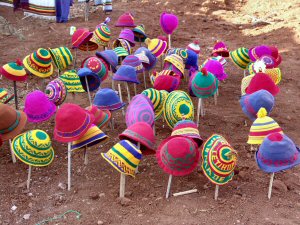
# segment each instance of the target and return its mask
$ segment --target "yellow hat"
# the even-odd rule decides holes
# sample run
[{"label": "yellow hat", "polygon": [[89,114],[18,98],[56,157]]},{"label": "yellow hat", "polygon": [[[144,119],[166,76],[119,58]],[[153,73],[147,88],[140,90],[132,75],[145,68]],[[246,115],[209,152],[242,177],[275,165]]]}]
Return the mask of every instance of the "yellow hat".
[{"label": "yellow hat", "polygon": [[184,65],[183,60],[179,55],[175,54],[170,54],[172,55],[167,56],[164,60],[171,63],[172,64],[183,74],[184,74]]},{"label": "yellow hat", "polygon": [[165,41],[163,41],[159,39],[151,39],[147,38],[145,41],[145,42],[148,47],[148,48],[154,56],[158,58],[162,55],[163,55],[165,51],[167,48],[167,42]]},{"label": "yellow hat", "polygon": [[251,74],[253,75],[249,75],[243,78],[241,84],[241,94],[242,96],[246,94],[246,89],[249,85],[252,79],[255,75],[256,74]]}]

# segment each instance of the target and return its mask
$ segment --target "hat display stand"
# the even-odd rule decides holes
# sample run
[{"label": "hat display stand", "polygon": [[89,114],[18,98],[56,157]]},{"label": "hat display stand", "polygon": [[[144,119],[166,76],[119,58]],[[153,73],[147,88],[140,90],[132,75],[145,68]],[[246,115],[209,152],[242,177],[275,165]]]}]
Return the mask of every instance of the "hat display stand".
[{"label": "hat display stand", "polygon": [[86,0],[85,3],[85,21],[88,21],[89,19],[89,0]]},{"label": "hat display stand", "polygon": [[174,176],[170,175],[169,175],[167,188],[166,195],[166,199],[169,198],[170,192],[172,180],[172,177]]},{"label": "hat display stand", "polygon": [[28,170],[27,186],[27,190],[29,190],[30,187],[31,177],[32,168],[30,164]]},{"label": "hat display stand", "polygon": [[13,140],[9,139],[9,144],[11,153],[12,161],[15,165],[16,162],[16,157],[13,151],[12,146],[12,141]]},{"label": "hat display stand", "polygon": [[87,150],[87,146],[86,144],[84,151],[84,165],[87,165],[88,163],[88,157]]},{"label": "hat display stand", "polygon": [[130,95],[130,91],[129,87],[128,82],[125,82],[125,84],[127,92],[128,104],[129,104],[131,99]]},{"label": "hat display stand", "polygon": [[214,200],[217,200],[218,199],[219,191],[219,185],[216,185],[215,188]]},{"label": "hat display stand", "polygon": [[119,196],[120,198],[124,198],[125,196],[125,189],[126,179],[126,175],[122,173],[121,172],[120,179],[120,187]]},{"label": "hat display stand", "polygon": [[171,47],[171,34],[168,34],[168,44],[170,50]]},{"label": "hat display stand", "polygon": [[68,145],[68,177],[67,181],[68,185],[68,191],[70,191],[71,187],[71,152],[72,154],[71,147],[71,142],[69,142]]},{"label": "hat display stand", "polygon": [[92,105],[92,103],[91,96],[88,83],[87,78],[87,76],[85,76],[85,80],[87,87],[88,96],[90,104],[91,107]]},{"label": "hat display stand", "polygon": [[198,102],[197,113],[197,119],[196,123],[198,127],[199,125],[199,119],[200,115],[202,117],[204,117],[204,102],[202,101],[205,101],[201,98],[198,98]]},{"label": "hat display stand", "polygon": [[15,98],[15,105],[17,111],[19,109],[18,104],[17,88],[16,82],[17,81],[13,81],[14,91],[14,96],[15,94],[14,100]]},{"label": "hat display stand", "polygon": [[[121,90],[121,86],[122,85],[118,84],[118,90],[121,103],[122,102],[123,102],[122,94]],[[125,116],[125,111],[123,106],[122,109],[122,115]]]},{"label": "hat display stand", "polygon": [[268,194],[268,199],[270,200],[271,199],[272,189],[274,178],[275,173],[273,173],[275,172],[271,173],[269,185]]}]

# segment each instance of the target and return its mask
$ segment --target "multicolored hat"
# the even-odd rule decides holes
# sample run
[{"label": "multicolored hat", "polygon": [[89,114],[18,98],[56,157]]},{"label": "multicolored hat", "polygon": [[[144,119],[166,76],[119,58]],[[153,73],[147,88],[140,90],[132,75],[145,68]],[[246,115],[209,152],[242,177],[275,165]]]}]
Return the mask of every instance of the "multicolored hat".
[{"label": "multicolored hat", "polygon": [[121,140],[120,142],[116,144],[106,153],[101,153],[102,157],[112,166],[118,171],[121,173],[135,177],[135,171],[139,164],[142,157],[142,152],[138,149],[136,145],[127,140]]},{"label": "multicolored hat", "polygon": [[134,27],[136,26],[134,22],[134,18],[133,15],[129,12],[125,12],[127,13],[122,14],[118,19],[115,25],[117,27]]},{"label": "multicolored hat", "polygon": [[162,99],[161,98],[162,110],[161,115],[158,117],[161,117],[163,115],[164,111],[164,104],[169,94],[169,92],[164,90],[160,90],[159,92],[161,93]]},{"label": "multicolored hat", "polygon": [[101,82],[99,76],[91,70],[88,68],[81,68],[80,70],[79,68],[78,74],[81,83],[84,90],[87,92],[87,86],[88,84],[89,91],[93,91],[99,88]]},{"label": "multicolored hat", "polygon": [[171,136],[175,136],[175,135],[187,137],[192,138],[197,144],[199,148],[202,145],[203,141],[203,140],[200,135],[199,132],[197,125],[191,120],[182,120],[178,122],[177,122],[174,127],[172,131]]},{"label": "multicolored hat", "polygon": [[255,71],[254,67],[254,63],[250,63],[248,66],[249,75],[250,74],[254,74],[260,72],[262,72],[268,75],[273,81],[277,86],[280,82],[282,78],[282,74],[280,68],[265,69],[264,71]]},{"label": "multicolored hat", "polygon": [[25,81],[27,78],[27,74],[23,66],[22,61],[18,60],[15,62],[11,62],[7,64],[6,64],[0,68],[0,73],[8,79],[14,81]]},{"label": "multicolored hat", "polygon": [[65,85],[66,88],[68,93],[77,92],[81,93],[86,91],[83,88],[76,70],[70,70],[65,72],[59,77],[60,81],[61,79]]},{"label": "multicolored hat", "polygon": [[12,94],[8,93],[7,89],[1,88],[0,89],[0,103],[6,104],[9,103],[13,98],[14,100],[14,94]]},{"label": "multicolored hat", "polygon": [[206,68],[208,72],[212,73],[218,80],[225,80],[228,76],[225,72],[223,67],[221,63],[219,61],[215,60],[208,60],[203,66],[203,68]]},{"label": "multicolored hat", "polygon": [[27,117],[25,113],[21,111],[18,111],[11,107],[5,104],[0,103],[0,133],[2,136],[2,140],[5,141],[9,139],[11,139],[18,135],[23,129],[25,126],[27,121]]},{"label": "multicolored hat", "polygon": [[149,98],[142,94],[137,94],[139,95],[134,96],[130,102],[130,103],[127,108],[126,112],[126,116],[125,118],[127,127],[131,126],[137,122],[144,122],[148,124],[152,127],[153,127],[154,123],[154,117],[155,119],[153,105]]},{"label": "multicolored hat", "polygon": [[176,123],[180,121],[185,119],[189,120],[193,120],[194,118],[194,106],[192,101],[188,94],[186,92],[177,90],[178,91],[172,91],[168,96],[164,104],[164,117],[169,127],[173,129]]},{"label": "multicolored hat", "polygon": [[214,56],[230,57],[229,56],[229,52],[225,43],[220,41],[216,41],[216,42],[211,55]]},{"label": "multicolored hat", "polygon": [[140,80],[139,82],[136,71],[134,67],[127,65],[121,65],[117,71],[113,76],[112,79],[118,81],[123,81],[133,83],[140,84]]},{"label": "multicolored hat", "polygon": [[81,138],[87,131],[94,121],[94,116],[90,114],[90,113],[79,106],[75,104],[69,103],[64,103],[61,108],[57,111],[55,119],[54,138],[56,140],[60,142],[70,142],[75,141]]},{"label": "multicolored hat", "polygon": [[46,86],[46,90],[45,92],[49,100],[55,104],[57,106],[62,104],[65,100],[67,96],[67,92],[68,93],[65,85],[61,79],[57,78],[53,80]]},{"label": "multicolored hat", "polygon": [[196,97],[196,96],[193,92],[192,87],[192,83],[195,77],[198,72],[196,69],[192,68],[189,70],[189,80],[188,85],[189,95],[192,97]]},{"label": "multicolored hat", "polygon": [[95,106],[94,105],[86,108],[87,111],[94,116],[94,122],[93,122],[97,127],[101,129],[101,128],[105,127],[111,118],[111,114],[109,110],[103,110],[99,109]]},{"label": "multicolored hat", "polygon": [[241,82],[241,94],[242,96],[246,94],[246,90],[250,83],[252,79],[255,75],[256,74],[251,74],[253,75],[249,75],[243,78]]},{"label": "multicolored hat", "polygon": [[134,34],[132,30],[128,29],[125,29],[121,30],[121,31],[118,38],[121,39],[127,40],[130,44],[132,48],[133,47],[135,46]]},{"label": "multicolored hat", "polygon": [[173,54],[166,56],[167,57],[163,60],[166,62],[168,62],[175,66],[180,72],[181,74],[179,75],[184,74],[184,64],[182,59],[179,55],[175,54]]},{"label": "multicolored hat", "polygon": [[[129,55],[122,61],[122,65],[125,65],[130,66],[135,68],[136,72],[137,73],[141,73],[145,70],[144,69],[143,65],[141,61],[137,56],[133,55]],[[145,54],[144,56],[146,57]]]},{"label": "multicolored hat", "polygon": [[95,56],[90,56],[92,57],[88,57],[84,60],[83,61],[81,67],[83,68],[87,68],[91,70],[93,72],[97,74],[101,82],[103,82],[106,78],[107,80],[108,74],[108,69],[105,63],[103,63],[103,61]]},{"label": "multicolored hat", "polygon": [[58,47],[60,48],[55,48],[53,49],[49,48],[49,51],[51,55],[53,61],[57,68],[61,71],[62,71],[68,68],[68,66],[72,65],[73,59],[72,53],[70,51],[67,47]]},{"label": "multicolored hat", "polygon": [[115,52],[119,58],[121,57],[125,57],[124,58],[129,55],[128,51],[126,51],[126,49],[122,47],[116,47],[118,48],[114,48],[113,51],[115,51]]},{"label": "multicolored hat", "polygon": [[145,63],[143,62],[144,69],[148,71],[155,67],[156,63],[157,63],[157,59],[151,52],[151,51],[144,47],[141,47],[137,49],[134,54],[135,55],[142,53],[146,53],[145,54],[149,60],[149,63]]},{"label": "multicolored hat", "polygon": [[265,55],[267,55],[271,56],[272,55],[272,51],[271,50],[268,46],[262,45],[261,46],[257,46],[249,49],[249,57],[251,61],[256,62],[254,61],[261,59],[259,58]]},{"label": "multicolored hat", "polygon": [[144,64],[145,64],[149,65],[150,63],[149,59],[146,55],[145,51],[140,52],[142,53],[135,54],[136,58],[137,56],[138,58],[142,63],[144,69]]},{"label": "multicolored hat", "polygon": [[246,93],[249,94],[250,94],[262,89],[269,91],[273,96],[277,95],[280,90],[279,88],[273,81],[269,76],[263,73],[256,73],[251,80],[248,87],[246,89]]},{"label": "multicolored hat", "polygon": [[276,121],[272,119],[273,118],[267,116],[267,112],[265,108],[260,108],[257,114],[257,119],[255,120],[250,128],[250,130],[247,143],[255,145],[255,144],[260,145],[268,134],[274,133],[276,132],[283,133],[282,129],[281,128]]},{"label": "multicolored hat", "polygon": [[114,111],[123,108],[125,105],[125,103],[121,102],[120,98],[115,91],[109,88],[104,88],[97,91],[97,92],[94,98],[93,103],[95,106],[102,110],[107,110]]},{"label": "multicolored hat", "polygon": [[163,54],[167,48],[167,42],[163,41],[159,39],[151,39],[147,38],[145,41],[146,45],[148,46],[148,50],[150,50],[153,55],[157,58],[159,58],[162,54],[163,56]]},{"label": "multicolored hat", "polygon": [[185,69],[190,69],[192,67],[196,69],[198,69],[198,53],[197,55],[194,51],[190,50],[187,50],[187,56],[188,56],[186,61],[185,64]]},{"label": "multicolored hat", "polygon": [[54,152],[49,135],[45,132],[41,130],[32,130],[25,133],[19,135],[13,139],[12,144],[12,148],[14,152],[18,159],[19,159],[26,164],[32,166],[36,166],[40,167],[49,165],[53,161],[54,157]]},{"label": "multicolored hat", "polygon": [[110,40],[111,36],[111,32],[109,28],[106,24],[102,23],[101,24],[97,26],[93,33],[93,35],[90,41],[96,43],[100,48],[100,46],[104,46],[104,47],[108,46],[108,44]]},{"label": "multicolored hat", "polygon": [[90,32],[88,29],[84,28],[79,28],[81,29],[77,29],[72,36],[72,48],[78,48],[83,51],[93,51],[97,49],[98,47],[98,45],[90,40],[92,38],[93,34],[93,32]]},{"label": "multicolored hat", "polygon": [[134,30],[132,30],[134,34],[134,40],[137,42],[144,42],[147,37],[146,33],[145,32],[145,27],[142,23],[141,25],[139,25],[132,29]]},{"label": "multicolored hat", "polygon": [[173,54],[175,54],[181,57],[182,60],[185,65],[186,62],[188,57],[187,50],[183,48],[170,48],[166,51],[166,55],[169,56]]},{"label": "multicolored hat", "polygon": [[176,29],[178,26],[179,20],[178,22],[178,17],[176,15],[169,13],[163,12],[160,17],[160,24],[162,29],[164,33],[168,34],[172,34]]},{"label": "multicolored hat", "polygon": [[112,45],[112,49],[114,49],[118,47],[120,47],[124,48],[127,52],[129,54],[131,54],[131,47],[130,42],[126,41],[128,40],[122,39],[118,39],[114,40]]},{"label": "multicolored hat", "polygon": [[153,105],[155,114],[155,120],[157,120],[162,114],[163,110],[162,93],[159,91],[153,88],[150,88],[145,90],[141,93],[143,94],[149,98]]},{"label": "multicolored hat", "polygon": [[107,50],[100,52],[96,52],[96,56],[100,58],[101,59],[102,59],[109,65],[108,70],[110,70],[110,67],[113,72],[116,72],[117,69],[116,68],[118,64],[118,56],[115,51],[111,50]]},{"label": "multicolored hat", "polygon": [[[274,68],[279,66],[282,60],[282,59],[281,55],[280,55],[277,47],[273,46],[268,46],[271,51],[271,56],[273,60],[274,58],[274,66],[269,68]],[[262,58],[266,56],[266,55],[262,57],[260,58]]]},{"label": "multicolored hat", "polygon": [[258,110],[263,107],[267,110],[268,115],[269,115],[273,108],[275,103],[275,100],[272,94],[265,90],[260,90],[258,91],[253,93],[249,95],[245,95],[241,97],[240,102],[242,109],[245,114],[250,120],[254,121],[257,117]]},{"label": "multicolored hat", "polygon": [[300,150],[290,138],[284,134],[278,133],[272,133],[265,137],[261,145],[256,153],[256,157],[255,157],[257,164],[261,170],[268,173],[272,173],[281,171],[289,169],[295,166],[300,164]]},{"label": "multicolored hat", "polygon": [[54,103],[49,100],[46,94],[41,91],[37,90],[27,94],[25,101],[25,106],[24,111],[26,114],[29,122],[38,123],[50,119],[53,114],[55,113],[56,109],[56,107]]},{"label": "multicolored hat", "polygon": [[227,64],[227,61],[224,57],[220,56],[215,56],[217,57],[211,57],[207,60],[215,60],[221,63],[221,64],[224,68]]},{"label": "multicolored hat", "polygon": [[207,139],[203,146],[202,155],[202,168],[205,175],[211,182],[217,185],[223,185],[227,183],[232,179],[234,175],[234,171],[237,161],[237,153],[226,140],[225,138],[217,134],[213,134],[212,136]]},{"label": "multicolored hat", "polygon": [[39,76],[37,77],[45,78],[51,76],[53,73],[53,68],[51,56],[48,50],[41,48],[40,47],[37,51],[27,56],[23,59],[23,64],[26,69],[34,75]]},{"label": "multicolored hat", "polygon": [[162,141],[157,150],[156,155],[157,160],[160,167],[167,173],[174,176],[184,176],[189,174],[197,167],[200,157],[200,153],[197,144],[191,138],[179,136],[172,136]]},{"label": "multicolored hat", "polygon": [[180,84],[180,75],[175,74],[174,71],[170,70],[164,70],[159,73],[158,73],[154,71],[153,73],[155,78],[154,81],[153,87],[157,90],[164,90],[170,92],[171,92],[178,89]]},{"label": "multicolored hat", "polygon": [[246,48],[242,47],[230,52],[230,57],[234,63],[236,65],[240,68],[244,70],[245,70],[250,62],[249,54],[249,50]]},{"label": "multicolored hat", "polygon": [[198,55],[200,54],[200,49],[201,51],[199,44],[199,40],[194,40],[193,42],[189,44],[186,48],[187,50],[191,50],[192,51]]},{"label": "multicolored hat", "polygon": [[152,128],[148,123],[142,122],[136,122],[136,123],[130,126],[118,136],[121,141],[125,139],[130,141],[133,143],[140,143],[140,150],[142,151],[143,155],[146,155],[155,154],[155,149],[154,151],[155,143],[155,137],[154,132]]},{"label": "multicolored hat", "polygon": [[199,72],[197,73],[192,81],[192,85],[191,87],[194,95],[199,98],[207,98],[214,95],[218,89],[218,79],[211,73],[206,70],[208,69],[202,68],[201,72]]}]

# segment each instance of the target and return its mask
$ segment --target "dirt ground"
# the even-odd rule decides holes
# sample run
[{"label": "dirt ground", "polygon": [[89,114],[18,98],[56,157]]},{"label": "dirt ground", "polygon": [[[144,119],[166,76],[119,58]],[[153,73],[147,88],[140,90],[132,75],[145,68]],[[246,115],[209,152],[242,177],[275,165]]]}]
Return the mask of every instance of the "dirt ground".
[{"label": "dirt ground", "polygon": [[[117,135],[126,128],[121,112],[115,113],[116,125],[114,132],[108,127],[103,130],[111,137],[105,145],[99,145],[88,150],[89,162],[87,166],[83,165],[83,152],[79,151],[73,154],[72,163],[72,188],[70,192],[65,189],[67,178],[67,147],[53,140],[56,157],[50,166],[43,168],[33,168],[31,189],[26,191],[27,166],[19,161],[12,164],[8,143],[3,144],[0,153],[0,224],[36,224],[45,219],[60,215],[69,210],[75,210],[81,213],[79,220],[74,213],[67,214],[65,218],[52,221],[47,224],[83,224],[87,225],[100,224],[185,224],[189,225],[204,224],[240,224],[255,225],[300,224],[300,167],[276,174],[272,198],[268,201],[267,194],[269,175],[258,169],[249,146],[246,142],[251,122],[247,120],[248,126],[244,125],[245,117],[238,102],[240,95],[240,84],[243,74],[230,61],[226,69],[229,77],[220,87],[217,107],[213,103],[213,99],[205,100],[206,116],[200,119],[200,134],[205,139],[215,132],[224,136],[238,152],[238,165],[233,181],[220,188],[218,201],[213,200],[214,187],[201,172],[200,167],[187,177],[174,177],[171,192],[177,192],[197,188],[198,193],[164,199],[168,177],[158,166],[155,157],[151,156],[144,157],[139,168],[140,172],[135,179],[127,177],[126,182],[126,196],[129,200],[119,203],[118,198],[120,174],[101,158],[100,152],[105,152],[118,141]],[[201,0],[181,1],[136,0],[127,2],[113,1],[113,11],[110,26],[113,38],[117,37],[120,29],[113,26],[119,15],[129,10],[134,13],[137,24],[144,24],[148,35],[153,38],[163,34],[159,24],[159,16],[165,9],[179,16],[179,26],[172,38],[172,46],[184,47],[194,39],[199,38],[202,51],[200,64],[208,57],[215,39],[223,40],[231,50],[241,47],[252,47],[260,44],[277,45],[284,60],[280,66],[283,76],[272,117],[280,124],[284,132],[300,145],[299,89],[300,49],[299,30],[300,24],[299,13],[300,5],[299,0],[281,1],[277,0],[267,1],[205,1]],[[106,17],[103,13],[101,7],[91,14],[89,22],[84,22],[83,16],[72,18],[68,23],[64,24],[24,17],[22,12],[13,13],[11,8],[0,7],[0,14],[25,38],[0,33],[0,65],[26,56],[40,47],[49,48],[64,46],[71,48],[70,26],[86,27],[91,30]],[[42,89],[49,79],[44,82],[30,75],[27,86],[25,82],[18,84],[21,106],[23,103],[25,94],[38,88]],[[157,145],[172,132],[162,121],[156,123]],[[28,123],[25,130],[41,128],[53,136],[54,118],[49,121],[38,125]],[[83,93],[68,97],[67,102],[74,102],[84,107],[88,105],[87,95]],[[5,87],[12,91],[12,83],[2,78],[0,87]],[[79,52],[78,57],[80,61],[89,54]],[[111,87],[110,80],[103,82],[102,87]],[[187,91],[187,84],[183,82],[180,89]],[[28,220],[23,219],[24,214],[31,214]],[[138,85],[138,92],[142,91],[144,86]],[[148,80],[148,87],[152,86]],[[12,210],[13,205],[18,208]]]}]

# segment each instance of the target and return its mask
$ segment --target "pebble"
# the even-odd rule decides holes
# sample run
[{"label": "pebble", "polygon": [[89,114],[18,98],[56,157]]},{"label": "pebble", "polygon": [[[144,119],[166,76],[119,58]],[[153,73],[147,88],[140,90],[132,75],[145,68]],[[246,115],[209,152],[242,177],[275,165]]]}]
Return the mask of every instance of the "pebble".
[{"label": "pebble", "polygon": [[117,197],[117,202],[123,206],[128,206],[130,204],[131,200],[130,199],[125,197],[123,198],[119,197],[118,199]]},{"label": "pebble", "polygon": [[17,208],[17,206],[13,205],[11,208],[12,211],[15,211]]},{"label": "pebble", "polygon": [[104,223],[104,222],[100,220],[96,223],[99,225],[103,225]]},{"label": "pebble", "polygon": [[105,193],[101,193],[100,192],[99,197],[105,197]]},{"label": "pebble", "polygon": [[279,180],[274,180],[273,185],[273,189],[276,190],[280,191],[281,192],[287,192],[288,190],[288,189],[284,182],[283,182]]},{"label": "pebble", "polygon": [[23,217],[23,219],[28,220],[30,218],[30,214],[25,214]]},{"label": "pebble", "polygon": [[64,190],[68,187],[67,186],[65,183],[59,182],[58,187],[63,190]]}]

